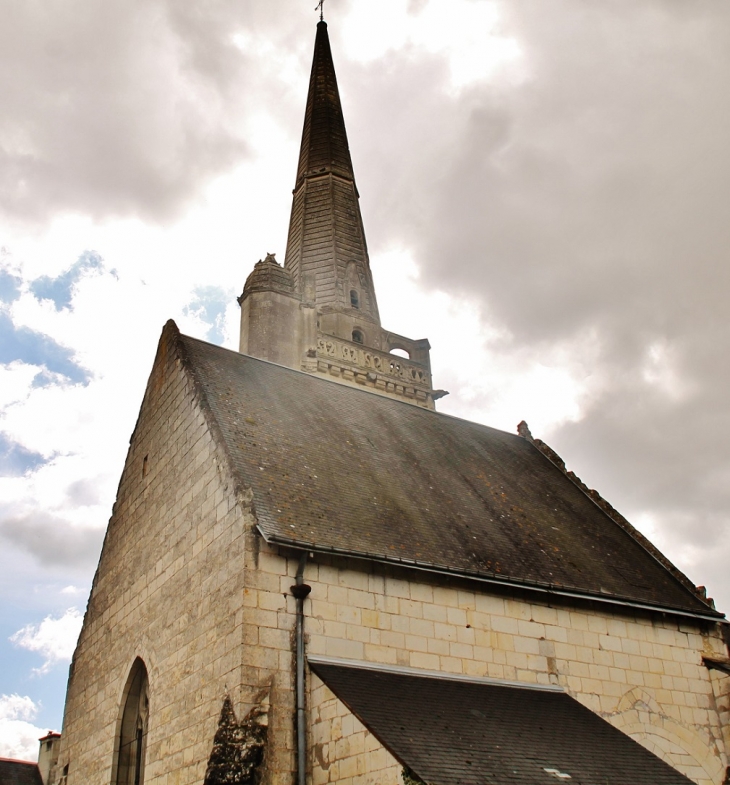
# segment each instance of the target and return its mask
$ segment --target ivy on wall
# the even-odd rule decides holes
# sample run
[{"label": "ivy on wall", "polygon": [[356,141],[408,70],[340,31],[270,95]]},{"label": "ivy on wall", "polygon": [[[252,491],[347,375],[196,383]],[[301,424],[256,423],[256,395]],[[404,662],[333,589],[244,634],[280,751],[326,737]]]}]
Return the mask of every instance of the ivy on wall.
[{"label": "ivy on wall", "polygon": [[226,696],[224,700],[203,785],[259,785],[263,768],[268,727],[268,693],[251,710],[240,724],[237,720],[230,697]]}]

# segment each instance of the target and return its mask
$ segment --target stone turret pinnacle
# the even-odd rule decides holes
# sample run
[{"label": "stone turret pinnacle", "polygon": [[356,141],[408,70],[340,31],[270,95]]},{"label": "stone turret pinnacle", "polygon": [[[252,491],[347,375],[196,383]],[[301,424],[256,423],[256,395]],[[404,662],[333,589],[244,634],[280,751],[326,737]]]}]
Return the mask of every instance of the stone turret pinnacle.
[{"label": "stone turret pinnacle", "polygon": [[326,24],[322,21],[318,23],[286,253],[285,267],[292,276],[304,298],[316,302],[318,307],[339,311],[357,307],[362,317],[379,325],[379,317],[370,268],[357,191]]}]

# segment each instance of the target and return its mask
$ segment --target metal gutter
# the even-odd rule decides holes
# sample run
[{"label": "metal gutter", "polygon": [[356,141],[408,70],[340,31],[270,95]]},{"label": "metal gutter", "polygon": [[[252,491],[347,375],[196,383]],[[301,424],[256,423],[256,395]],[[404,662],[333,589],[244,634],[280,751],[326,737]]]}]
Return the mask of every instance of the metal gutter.
[{"label": "metal gutter", "polygon": [[309,655],[306,660],[312,665],[332,665],[400,675],[407,675],[428,678],[437,678],[441,680],[446,680],[532,690],[563,693],[564,689],[557,685],[547,685],[459,674],[410,667],[368,662],[315,655]]},{"label": "metal gutter", "polygon": [[725,619],[725,615],[718,612],[714,615],[636,601],[611,595],[596,594],[561,588],[551,584],[523,581],[513,578],[499,578],[416,561],[393,556],[352,551],[331,546],[324,546],[274,535],[267,535],[259,523],[257,529],[267,543],[282,545],[300,550],[304,550],[402,566],[434,574],[465,578],[489,584],[529,590],[549,595],[600,602],[615,605],[645,610],[718,623]]},{"label": "metal gutter", "polygon": [[303,578],[307,555],[307,551],[302,551],[300,557],[294,585],[290,589],[296,600],[296,629],[295,633],[296,645],[296,713],[297,765],[297,785],[306,785],[306,723],[304,681],[304,663],[305,659],[304,644],[304,601],[310,592],[312,588],[303,582]]}]

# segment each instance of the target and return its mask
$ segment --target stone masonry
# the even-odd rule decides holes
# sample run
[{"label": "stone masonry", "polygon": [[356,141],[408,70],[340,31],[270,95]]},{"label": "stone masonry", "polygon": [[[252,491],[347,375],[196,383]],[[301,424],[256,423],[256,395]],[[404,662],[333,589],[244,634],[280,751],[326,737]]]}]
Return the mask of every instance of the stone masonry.
[{"label": "stone masonry", "polygon": [[[244,533],[254,523],[248,499],[234,496],[221,454],[201,410],[193,382],[171,344],[162,341],[134,433],[71,671],[60,754],[54,782],[68,765],[68,785],[115,782],[115,749],[127,678],[136,656],[141,657],[149,672],[150,717],[144,782],[177,785],[202,783],[225,693],[230,693],[238,716],[245,716],[255,692],[241,681],[249,629],[244,623]],[[280,715],[291,701],[288,681],[279,693],[274,685],[273,735],[279,734],[284,757],[291,758],[290,742]],[[262,640],[283,652],[282,674],[288,672],[288,633],[263,631]],[[271,586],[263,575],[260,588]]]},{"label": "stone masonry", "polygon": [[[308,654],[539,684],[559,684],[572,696],[701,785],[723,783],[728,753],[716,699],[730,678],[710,672],[702,662],[702,655],[723,656],[727,651],[719,634],[692,623],[636,611],[610,610],[595,605],[569,606],[562,601],[552,606],[514,593],[500,595],[460,581],[417,579],[406,571],[318,557],[306,566],[305,579],[313,589],[305,605]],[[401,767],[314,674],[309,683],[311,738],[309,764],[314,785],[331,782],[359,785],[380,782],[400,782]],[[258,587],[246,589],[244,625],[258,644],[249,656],[262,666],[255,677],[262,680],[275,665],[277,647],[286,645],[293,622],[294,600],[288,593],[297,561],[279,556],[251,533],[249,551],[258,563]],[[263,575],[279,578],[279,587]]]},{"label": "stone masonry", "polygon": [[[163,336],[130,448],[71,672],[61,748],[53,783],[67,770],[67,785],[115,782],[116,743],[130,667],[139,656],[149,672],[149,715],[145,783],[181,785],[203,782],[225,696],[230,695],[236,715],[244,718],[266,689],[270,699],[263,783],[290,785],[295,769],[293,680],[295,601],[290,592],[299,558],[266,543],[257,531],[251,493],[235,487],[216,425],[175,342]],[[386,565],[319,554],[309,558],[303,578],[313,588],[304,605],[307,654],[540,684],[556,684],[699,784],[721,785],[728,763],[728,676],[704,666],[702,656],[723,658],[728,654],[717,625],[616,606],[542,596]],[[335,782],[351,785],[401,782],[401,766],[313,674],[307,677],[308,772],[312,785]]]}]

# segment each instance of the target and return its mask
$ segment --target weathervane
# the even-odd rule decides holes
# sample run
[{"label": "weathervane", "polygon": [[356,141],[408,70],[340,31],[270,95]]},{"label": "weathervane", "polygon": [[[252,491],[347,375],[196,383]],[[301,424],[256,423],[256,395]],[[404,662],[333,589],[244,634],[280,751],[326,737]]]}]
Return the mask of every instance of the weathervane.
[{"label": "weathervane", "polygon": [[315,8],[314,10],[315,10],[319,9],[320,13],[320,21],[323,21],[323,4],[325,0],[319,0],[318,4]]}]

